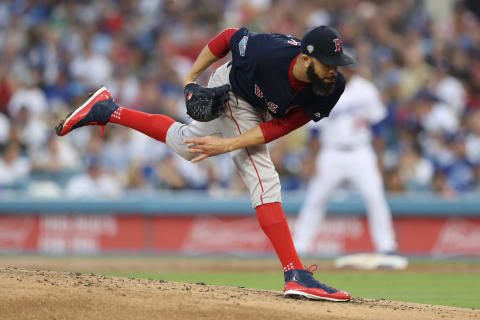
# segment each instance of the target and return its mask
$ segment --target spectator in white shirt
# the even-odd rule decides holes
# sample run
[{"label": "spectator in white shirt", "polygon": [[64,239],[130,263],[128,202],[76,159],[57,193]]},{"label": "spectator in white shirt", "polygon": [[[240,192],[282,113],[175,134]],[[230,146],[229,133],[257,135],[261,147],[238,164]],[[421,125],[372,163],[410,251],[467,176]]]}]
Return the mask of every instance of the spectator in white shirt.
[{"label": "spectator in white shirt", "polygon": [[414,100],[413,99],[412,110],[420,124],[429,134],[439,132],[453,134],[459,129],[459,120],[457,114],[449,106],[444,103],[440,102],[436,96],[430,92],[422,89],[416,96]]},{"label": "spectator in white shirt", "polygon": [[81,174],[72,178],[67,184],[66,193],[68,197],[81,199],[90,198],[114,198],[119,196],[121,191],[121,185],[114,177],[105,173],[98,160],[92,159],[89,164],[87,173]]},{"label": "spectator in white shirt", "polygon": [[433,89],[436,96],[443,101],[448,104],[457,115],[461,115],[465,108],[466,104],[466,93],[465,89],[460,81],[456,78],[449,74],[446,65],[438,64],[435,69],[436,73],[434,79],[435,83]]},{"label": "spectator in white shirt", "polygon": [[42,115],[46,113],[48,108],[48,104],[46,96],[44,92],[37,85],[38,82],[35,78],[39,76],[33,73],[31,76],[25,76],[23,80],[22,86],[15,90],[8,104],[8,112],[11,117],[15,117],[18,112],[23,108],[26,107],[31,115],[37,117]]},{"label": "spectator in white shirt", "polygon": [[5,187],[12,187],[16,186],[24,181],[28,176],[30,172],[30,163],[28,159],[20,155],[20,146],[16,143],[10,143],[4,149],[2,158],[0,160],[0,186]]},{"label": "spectator in white shirt", "polygon": [[46,148],[42,148],[32,153],[32,171],[51,173],[60,173],[79,168],[80,165],[79,156],[76,150],[69,144],[55,135],[51,135],[47,142]]},{"label": "spectator in white shirt", "polygon": [[75,78],[82,79],[86,86],[90,88],[94,88],[110,80],[112,73],[112,66],[109,60],[103,55],[96,53],[88,42],[85,47],[85,53],[82,55],[75,58],[70,65],[70,70]]},{"label": "spectator in white shirt", "polygon": [[465,143],[466,143],[466,153],[468,160],[475,164],[480,164],[480,110],[475,110],[470,116],[468,120],[468,132]]}]

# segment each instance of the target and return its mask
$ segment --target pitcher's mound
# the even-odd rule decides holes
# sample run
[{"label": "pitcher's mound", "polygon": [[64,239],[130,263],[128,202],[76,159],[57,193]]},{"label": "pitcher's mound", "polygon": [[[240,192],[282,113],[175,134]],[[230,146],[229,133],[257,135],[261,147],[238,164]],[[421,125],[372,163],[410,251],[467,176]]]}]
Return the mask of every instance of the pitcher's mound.
[{"label": "pitcher's mound", "polygon": [[22,269],[3,266],[0,270],[0,313],[2,319],[145,319],[306,319],[438,319],[479,319],[480,311],[476,310],[448,307],[357,298],[347,303],[341,303],[288,299],[284,298],[282,292],[207,285],[202,283],[190,284],[154,280],[111,277],[101,275]]}]

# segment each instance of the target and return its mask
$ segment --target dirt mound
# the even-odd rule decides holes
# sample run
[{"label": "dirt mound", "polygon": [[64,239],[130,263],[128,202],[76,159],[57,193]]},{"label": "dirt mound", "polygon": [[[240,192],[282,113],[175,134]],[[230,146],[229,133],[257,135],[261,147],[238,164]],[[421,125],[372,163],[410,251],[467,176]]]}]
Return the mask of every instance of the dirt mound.
[{"label": "dirt mound", "polygon": [[303,300],[285,299],[281,292],[273,291],[206,285],[202,283],[190,284],[143,279],[111,277],[89,273],[67,272],[20,269],[12,267],[0,267],[0,313],[2,319],[276,319],[420,319],[479,319],[480,311],[467,309],[357,298],[348,303],[337,303]]}]

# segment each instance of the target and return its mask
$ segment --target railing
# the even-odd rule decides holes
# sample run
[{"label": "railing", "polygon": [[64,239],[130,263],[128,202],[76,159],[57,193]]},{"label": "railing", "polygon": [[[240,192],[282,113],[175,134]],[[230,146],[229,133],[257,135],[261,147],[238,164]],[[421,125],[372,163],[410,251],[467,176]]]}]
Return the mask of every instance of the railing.
[{"label": "railing", "polygon": [[[121,214],[166,215],[203,215],[218,214],[223,215],[254,214],[250,200],[248,196],[220,196],[214,197],[202,192],[158,192],[154,193],[127,193],[120,198],[110,199],[101,198],[89,199],[65,199],[35,198],[23,196],[17,194],[3,195],[0,199],[0,214],[19,215],[78,214]],[[468,194],[452,199],[446,199],[427,193],[414,193],[388,197],[388,204],[394,216],[480,216],[480,194]],[[365,211],[365,206],[361,198],[356,195],[347,195],[335,194],[328,206],[328,212],[337,215],[353,216],[364,215]],[[283,206],[287,215],[297,215],[304,199],[304,192],[283,193]]]}]

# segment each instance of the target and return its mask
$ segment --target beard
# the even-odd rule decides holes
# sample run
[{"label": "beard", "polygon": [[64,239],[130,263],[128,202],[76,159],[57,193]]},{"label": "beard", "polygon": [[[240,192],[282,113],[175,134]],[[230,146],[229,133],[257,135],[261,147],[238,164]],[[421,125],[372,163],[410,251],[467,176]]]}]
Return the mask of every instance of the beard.
[{"label": "beard", "polygon": [[332,78],[336,80],[336,76],[334,77],[319,77],[315,72],[313,65],[313,63],[312,63],[308,66],[307,71],[307,75],[308,79],[312,84],[312,89],[315,94],[321,96],[327,96],[331,94],[332,94],[336,87],[336,81],[331,81],[333,82],[327,83],[326,84],[325,79],[329,79]]}]

